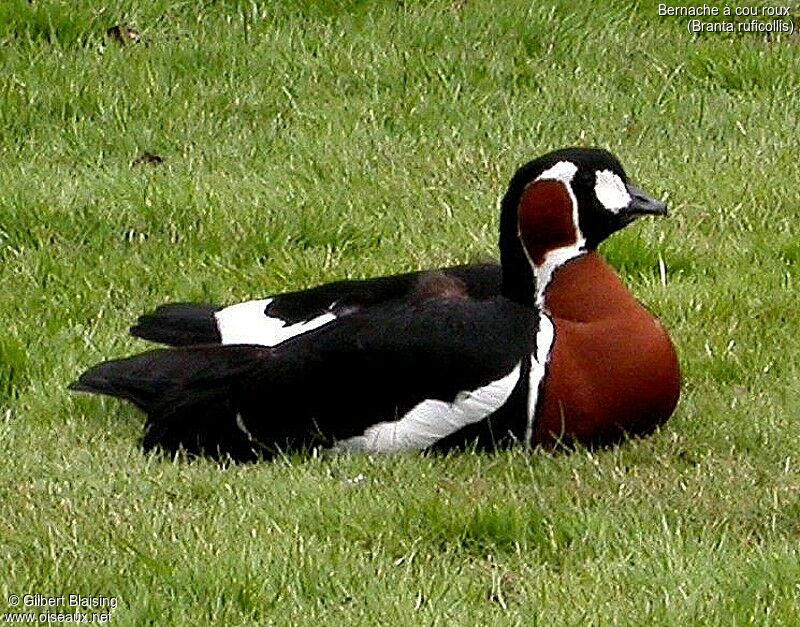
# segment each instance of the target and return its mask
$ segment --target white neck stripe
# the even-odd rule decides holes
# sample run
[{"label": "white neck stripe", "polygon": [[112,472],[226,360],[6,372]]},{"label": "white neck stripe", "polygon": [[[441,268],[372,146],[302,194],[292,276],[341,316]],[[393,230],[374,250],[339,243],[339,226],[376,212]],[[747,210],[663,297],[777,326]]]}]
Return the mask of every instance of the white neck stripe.
[{"label": "white neck stripe", "polygon": [[585,241],[582,237],[581,240],[576,244],[551,250],[545,255],[545,259],[543,263],[533,266],[536,280],[537,292],[537,297],[536,302],[539,307],[545,308],[545,293],[550,283],[555,272],[569,261],[585,253]]},{"label": "white neck stripe", "polygon": [[535,180],[556,180],[568,187],[572,181],[578,169],[576,165],[569,161],[559,161],[554,165],[541,173]]},{"label": "white neck stripe", "polygon": [[537,264],[532,260],[525,245],[520,230],[518,217],[518,226],[517,235],[525,255],[534,271],[536,283],[536,301],[538,306],[544,308],[544,295],[555,271],[568,261],[586,252],[586,239],[579,227],[579,220],[578,203],[573,191],[571,183],[578,169],[576,165],[569,161],[560,161],[553,166],[541,173],[535,180],[527,185],[531,185],[538,181],[551,180],[560,182],[566,189],[570,200],[572,211],[572,221],[575,231],[575,244],[551,250],[546,253],[543,263]]},{"label": "white neck stripe", "polygon": [[525,446],[531,448],[537,409],[540,399],[539,395],[546,372],[546,368],[555,339],[555,327],[548,315],[541,311],[539,318],[539,326],[536,338],[536,352],[530,355],[530,366],[528,395],[527,422],[525,436]]}]

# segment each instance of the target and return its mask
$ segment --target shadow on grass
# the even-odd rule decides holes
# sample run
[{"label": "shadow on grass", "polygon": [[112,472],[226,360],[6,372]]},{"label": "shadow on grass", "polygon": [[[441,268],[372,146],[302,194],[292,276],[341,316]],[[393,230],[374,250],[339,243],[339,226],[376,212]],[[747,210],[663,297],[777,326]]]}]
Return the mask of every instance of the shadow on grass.
[{"label": "shadow on grass", "polygon": [[16,400],[28,382],[27,367],[27,360],[22,346],[14,340],[8,339],[0,339],[0,408]]}]

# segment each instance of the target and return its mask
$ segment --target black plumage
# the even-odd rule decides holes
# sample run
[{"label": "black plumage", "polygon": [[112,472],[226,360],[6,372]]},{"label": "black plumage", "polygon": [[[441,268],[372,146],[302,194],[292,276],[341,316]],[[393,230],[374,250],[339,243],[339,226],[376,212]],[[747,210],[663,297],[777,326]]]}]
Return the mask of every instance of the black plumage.
[{"label": "black plumage", "polygon": [[139,317],[137,324],[130,328],[130,333],[135,337],[172,346],[184,346],[208,343],[221,343],[221,338],[214,315],[222,307],[188,303],[173,303],[158,307],[155,311]]}]

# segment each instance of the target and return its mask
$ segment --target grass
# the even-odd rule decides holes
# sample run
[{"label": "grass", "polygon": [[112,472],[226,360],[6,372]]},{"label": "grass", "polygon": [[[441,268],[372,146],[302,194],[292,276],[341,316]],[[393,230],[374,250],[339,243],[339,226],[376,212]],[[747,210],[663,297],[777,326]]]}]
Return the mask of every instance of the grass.
[{"label": "grass", "polygon": [[[797,36],[689,35],[681,18],[658,18],[655,3],[511,2],[220,2],[6,0],[0,7],[0,449],[0,613],[9,594],[115,596],[114,624],[664,624],[796,624],[800,619],[800,389],[798,385],[800,217],[800,59]],[[221,468],[208,461],[173,462],[143,455],[137,447],[143,418],[123,404],[68,394],[64,386],[95,361],[145,349],[125,331],[138,314],[168,300],[207,300],[226,303],[346,277],[362,277],[494,256],[498,199],[515,166],[547,150],[571,144],[601,145],[615,151],[640,185],[671,202],[671,219],[641,222],[602,247],[634,293],[664,320],[679,350],[685,381],[679,410],[659,434],[607,450],[569,455],[518,451],[494,455],[293,458],[270,464]],[[141,31],[142,43],[122,47],[105,37],[106,29],[124,21]],[[162,165],[131,165],[146,150],[164,157]],[[666,285],[659,278],[659,259],[667,265]]]}]

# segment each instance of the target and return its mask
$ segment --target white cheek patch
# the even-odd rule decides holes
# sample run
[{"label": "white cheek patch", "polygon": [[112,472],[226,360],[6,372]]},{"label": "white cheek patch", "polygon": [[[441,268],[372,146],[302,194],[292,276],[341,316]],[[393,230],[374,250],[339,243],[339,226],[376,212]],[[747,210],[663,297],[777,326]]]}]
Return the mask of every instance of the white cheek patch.
[{"label": "white cheek patch", "polygon": [[578,169],[576,165],[569,161],[560,161],[553,166],[541,173],[536,180],[556,180],[562,182],[565,186],[569,187]]},{"label": "white cheek patch", "polygon": [[333,313],[328,312],[306,321],[290,324],[280,318],[266,316],[265,309],[274,299],[262,299],[236,304],[218,311],[215,316],[219,333],[223,344],[252,344],[268,346],[274,346],[286,340],[322,326],[336,319]]},{"label": "white cheek patch", "polygon": [[618,213],[622,209],[629,205],[632,199],[627,190],[626,186],[620,177],[614,173],[608,170],[596,171],[595,194],[599,202],[608,210],[614,213]]},{"label": "white cheek patch", "polygon": [[475,390],[460,392],[452,402],[430,399],[422,401],[396,421],[378,423],[366,429],[363,435],[339,441],[333,448],[341,452],[392,453],[407,451],[422,450],[467,426],[485,419],[505,404],[515,388],[520,378],[520,364],[517,364],[509,374]]}]

